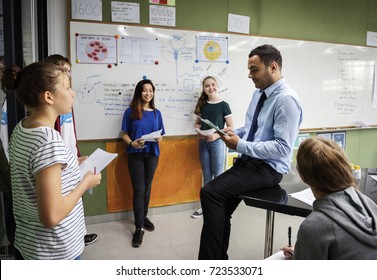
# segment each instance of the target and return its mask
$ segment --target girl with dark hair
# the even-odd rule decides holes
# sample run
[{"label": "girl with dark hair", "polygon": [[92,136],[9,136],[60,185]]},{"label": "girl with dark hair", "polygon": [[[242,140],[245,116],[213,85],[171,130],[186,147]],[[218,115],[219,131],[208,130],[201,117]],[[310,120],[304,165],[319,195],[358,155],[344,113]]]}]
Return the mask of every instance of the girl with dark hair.
[{"label": "girl with dark hair", "polygon": [[[55,128],[61,135],[63,139],[66,144],[71,150],[74,155],[77,155],[78,159],[79,165],[83,163],[88,157],[86,156],[81,156],[77,143],[76,130],[75,119],[73,109],[67,114],[61,115],[56,119],[55,124]],[[69,76],[71,76],[71,63],[69,59],[59,54],[52,54],[45,59],[46,62],[50,62],[56,65],[64,68]],[[97,233],[91,233],[85,235],[84,239],[85,245],[93,244],[98,238]]]},{"label": "girl with dark hair", "polygon": [[[123,134],[122,138],[126,145],[126,150],[128,154],[128,167],[133,189],[133,206],[136,230],[133,235],[132,246],[136,248],[142,244],[144,234],[144,230],[152,231],[156,228],[147,216],[153,178],[157,167],[160,151],[158,142],[162,141],[162,137],[165,133],[161,111],[155,108],[154,100],[155,88],[151,80],[145,79],[138,82],[135,88],[134,95],[129,108],[125,111],[121,129]],[[156,142],[140,140],[141,136],[161,130],[161,135],[154,140]]]},{"label": "girl with dark hair", "polygon": [[84,249],[84,236],[86,232],[82,199],[82,195],[88,190],[99,184],[101,179],[101,174],[97,175],[89,172],[80,181],[80,173],[77,158],[65,144],[59,133],[54,128],[55,120],[59,115],[69,113],[72,107],[75,94],[70,86],[70,79],[65,69],[47,62],[36,62],[14,73],[5,73],[2,82],[3,87],[10,90],[15,88],[17,99],[26,107],[30,115],[19,122],[12,132],[9,148],[14,217],[16,222],[15,244],[15,259],[78,259]]}]

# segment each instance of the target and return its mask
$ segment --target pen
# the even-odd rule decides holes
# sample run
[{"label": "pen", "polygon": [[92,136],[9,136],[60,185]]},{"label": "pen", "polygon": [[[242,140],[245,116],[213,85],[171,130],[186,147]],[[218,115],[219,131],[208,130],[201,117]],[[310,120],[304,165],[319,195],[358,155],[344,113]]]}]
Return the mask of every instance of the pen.
[{"label": "pen", "polygon": [[291,226],[289,226],[288,229],[288,246],[291,247]]},{"label": "pen", "polygon": [[94,166],[94,174],[96,174],[96,166]]}]

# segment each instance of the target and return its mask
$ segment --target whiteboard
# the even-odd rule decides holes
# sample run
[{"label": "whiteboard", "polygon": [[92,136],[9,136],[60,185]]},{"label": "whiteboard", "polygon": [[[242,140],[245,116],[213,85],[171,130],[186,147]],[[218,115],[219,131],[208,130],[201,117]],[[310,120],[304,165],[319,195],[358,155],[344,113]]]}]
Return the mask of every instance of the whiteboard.
[{"label": "whiteboard", "polygon": [[[152,80],[156,86],[155,99],[156,106],[162,113],[167,136],[195,134],[193,111],[201,91],[201,80],[207,75],[215,76],[219,80],[220,95],[231,107],[236,127],[243,126],[245,113],[255,87],[248,77],[247,61],[250,50],[262,44],[272,44],[281,51],[283,59],[282,72],[288,83],[298,94],[302,103],[304,118],[300,129],[335,128],[354,126],[356,122],[360,121],[367,125],[377,125],[377,110],[371,108],[374,84],[374,65],[377,58],[377,48],[254,36],[146,27],[70,21],[70,55],[72,63],[72,85],[76,94],[74,108],[78,140],[119,138],[123,115],[132,98],[135,85],[144,77]],[[76,52],[76,39],[78,34],[87,34],[111,36],[117,36],[117,64],[90,63],[81,63]],[[197,41],[201,36],[226,37],[228,50],[221,49],[221,55],[226,54],[228,59],[208,61],[198,60]],[[123,38],[135,38],[132,50],[124,51]],[[153,50],[153,41],[157,42],[156,53],[147,50]],[[128,55],[132,55],[133,59],[129,59]]]}]

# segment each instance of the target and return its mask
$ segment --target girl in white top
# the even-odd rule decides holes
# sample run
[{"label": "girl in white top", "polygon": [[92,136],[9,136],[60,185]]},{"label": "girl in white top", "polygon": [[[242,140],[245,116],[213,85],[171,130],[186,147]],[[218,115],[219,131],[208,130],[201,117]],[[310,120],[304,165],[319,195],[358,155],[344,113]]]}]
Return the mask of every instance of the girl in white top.
[{"label": "girl in white top", "polygon": [[53,128],[57,116],[71,112],[75,94],[70,87],[69,77],[64,68],[45,62],[36,62],[25,67],[13,77],[6,77],[4,87],[8,89],[16,89],[16,97],[30,111],[30,116],[20,121],[13,131],[10,140],[10,161],[15,220],[16,220],[15,259],[78,259],[84,248],[84,237],[86,233],[82,200],[82,195],[89,189],[99,184],[101,179],[101,174],[96,175],[88,171],[80,183],[80,172],[76,156],[67,148],[59,133]]}]

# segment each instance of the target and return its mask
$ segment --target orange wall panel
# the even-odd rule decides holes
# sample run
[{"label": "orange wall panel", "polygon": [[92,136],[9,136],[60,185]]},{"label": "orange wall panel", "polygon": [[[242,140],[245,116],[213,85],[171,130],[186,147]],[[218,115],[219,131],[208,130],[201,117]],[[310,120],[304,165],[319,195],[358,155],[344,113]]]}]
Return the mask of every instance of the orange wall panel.
[{"label": "orange wall panel", "polygon": [[[198,138],[181,138],[172,140],[164,139],[160,144],[160,148],[161,152],[157,169],[153,181],[151,193],[150,207],[154,207],[177,204],[195,201],[199,201],[199,195],[202,184],[202,176],[200,163],[198,153]],[[118,157],[107,167],[107,182],[108,212],[115,212],[127,210],[132,210],[132,198],[133,192],[127,162],[127,154],[125,151],[125,144],[122,142],[108,142],[105,149],[109,152],[114,152],[118,153]]]}]

